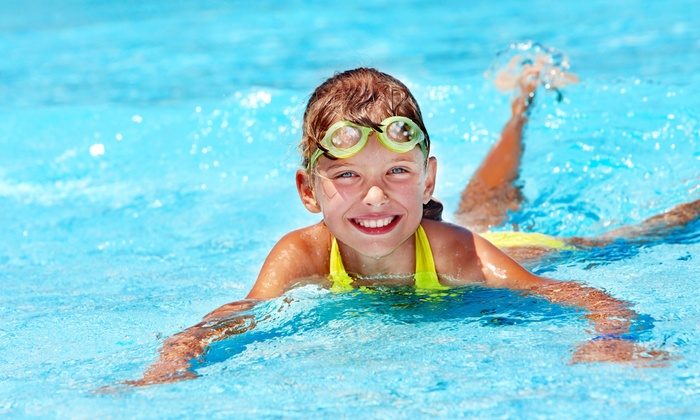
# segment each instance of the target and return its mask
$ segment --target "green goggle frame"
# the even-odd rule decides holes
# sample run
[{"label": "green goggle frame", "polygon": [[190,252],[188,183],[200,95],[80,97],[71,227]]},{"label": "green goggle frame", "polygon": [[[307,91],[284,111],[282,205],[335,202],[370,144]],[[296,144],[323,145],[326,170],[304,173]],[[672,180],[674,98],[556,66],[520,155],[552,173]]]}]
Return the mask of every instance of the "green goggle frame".
[{"label": "green goggle frame", "polygon": [[310,157],[307,169],[311,171],[320,156],[324,155],[331,159],[341,159],[348,158],[356,154],[366,146],[370,134],[375,131],[380,142],[387,149],[396,153],[405,153],[411,150],[418,144],[427,160],[428,152],[426,141],[426,136],[417,124],[408,118],[400,116],[393,116],[387,118],[380,123],[380,131],[376,131],[372,128],[361,126],[346,120],[337,122],[330,126],[323,138],[317,145],[317,149]]}]

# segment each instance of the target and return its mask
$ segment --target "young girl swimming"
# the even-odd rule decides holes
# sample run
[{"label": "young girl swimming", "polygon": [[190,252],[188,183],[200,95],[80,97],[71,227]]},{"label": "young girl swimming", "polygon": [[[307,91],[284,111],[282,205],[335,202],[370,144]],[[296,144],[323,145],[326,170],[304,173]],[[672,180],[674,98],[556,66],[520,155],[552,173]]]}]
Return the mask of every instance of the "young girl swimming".
[{"label": "young girl swimming", "polygon": [[[501,138],[466,189],[457,214],[461,226],[440,221],[442,206],[433,199],[438,160],[430,154],[430,140],[417,103],[407,87],[397,79],[373,69],[359,68],[335,75],[319,86],[311,96],[304,115],[301,151],[303,162],[295,177],[298,192],[305,209],[322,215],[321,222],[288,233],[273,247],[263,265],[254,285],[244,300],[227,304],[206,315],[203,321],[166,340],[155,363],[148,368],[141,379],[127,382],[133,386],[176,381],[197,376],[190,369],[192,359],[203,356],[211,342],[251,329],[255,324],[253,317],[243,313],[257,302],[277,297],[299,284],[317,283],[338,292],[358,287],[412,285],[421,290],[437,290],[477,283],[490,287],[509,288],[539,295],[555,303],[584,309],[598,336],[578,347],[572,361],[631,361],[665,359],[664,351],[649,351],[625,336],[637,314],[624,303],[598,290],[572,282],[556,281],[532,274],[496,246],[465,226],[482,230],[499,223],[508,209],[516,209],[522,197],[513,185],[517,175],[521,151],[521,137],[529,101],[538,83],[536,68],[523,79],[523,95],[513,102],[513,117],[506,125]],[[557,249],[577,241],[536,238],[531,248]],[[527,249],[527,244],[520,240],[518,244]]]}]

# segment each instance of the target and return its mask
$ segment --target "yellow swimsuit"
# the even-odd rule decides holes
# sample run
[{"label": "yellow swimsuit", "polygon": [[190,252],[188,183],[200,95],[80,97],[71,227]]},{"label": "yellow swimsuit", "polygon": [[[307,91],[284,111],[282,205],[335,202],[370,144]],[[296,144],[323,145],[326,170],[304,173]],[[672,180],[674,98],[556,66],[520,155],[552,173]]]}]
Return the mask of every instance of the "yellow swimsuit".
[{"label": "yellow swimsuit", "polygon": [[[449,289],[439,283],[430,244],[423,228],[420,224],[415,234],[416,266],[414,277],[416,288],[420,289],[439,290]],[[347,273],[344,267],[336,239],[333,236],[332,240],[330,256],[330,278],[332,282],[331,291],[343,291],[352,290],[352,284],[353,280]]]},{"label": "yellow swimsuit", "polygon": [[478,234],[499,248],[524,247],[549,248],[559,250],[573,250],[577,248],[568,245],[563,241],[555,237],[539,233],[527,232],[506,231],[504,232],[485,232]]},{"label": "yellow swimsuit", "polygon": [[[530,247],[549,248],[559,250],[571,250],[576,249],[559,239],[548,235],[537,233],[508,231],[506,232],[486,232],[479,234],[499,248],[522,247]],[[414,276],[416,289],[441,290],[450,289],[439,283],[430,244],[423,228],[419,225],[415,235],[416,261],[416,267]],[[336,239],[333,236],[331,245],[330,260],[330,278],[332,282],[331,291],[343,291],[352,290],[353,279],[349,276],[344,267]]]}]

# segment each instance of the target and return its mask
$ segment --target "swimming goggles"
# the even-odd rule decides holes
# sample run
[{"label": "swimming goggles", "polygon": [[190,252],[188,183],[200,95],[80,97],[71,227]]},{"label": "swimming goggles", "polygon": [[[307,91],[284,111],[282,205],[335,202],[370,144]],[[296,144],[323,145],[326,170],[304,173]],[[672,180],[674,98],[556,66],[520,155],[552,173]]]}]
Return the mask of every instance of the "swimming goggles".
[{"label": "swimming goggles", "polygon": [[[362,126],[343,120],[331,125],[321,141],[317,143],[317,149],[310,158],[307,169],[311,170],[320,156],[324,155],[331,159],[343,159],[348,158],[356,154],[366,146],[370,134],[374,129]],[[387,118],[380,123],[380,130],[376,131],[377,137],[381,144],[389,150],[398,153],[408,152],[418,145],[427,159],[428,153],[425,134],[416,123],[408,118],[400,116],[393,116]]]}]

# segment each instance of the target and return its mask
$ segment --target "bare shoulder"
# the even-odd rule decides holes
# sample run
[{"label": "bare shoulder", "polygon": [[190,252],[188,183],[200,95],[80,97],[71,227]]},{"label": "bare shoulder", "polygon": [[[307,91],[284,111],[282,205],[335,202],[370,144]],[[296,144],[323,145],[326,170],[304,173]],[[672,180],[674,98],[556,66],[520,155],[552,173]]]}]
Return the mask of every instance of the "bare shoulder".
[{"label": "bare shoulder", "polygon": [[451,223],[441,221],[423,220],[421,223],[425,230],[434,251],[438,250],[457,251],[462,252],[474,247],[474,240],[475,234],[467,228]]},{"label": "bare shoulder", "polygon": [[329,232],[324,223],[320,223],[292,231],[285,235],[277,242],[268,255],[261,269],[255,284],[249,294],[247,298],[266,299],[279,296],[297,283],[302,279],[326,278],[328,271],[331,238]]},{"label": "bare shoulder", "polygon": [[281,238],[273,248],[267,258],[263,267],[273,264],[275,269],[285,268],[289,270],[299,278],[322,274],[327,274],[331,242],[331,235],[323,222],[292,231]]},{"label": "bare shoulder", "polygon": [[422,224],[428,237],[432,250],[438,274],[449,282],[450,278],[454,280],[454,285],[483,280],[482,272],[476,250],[475,240],[477,236],[468,229],[451,223],[428,220],[423,220]]},{"label": "bare shoulder", "polygon": [[525,269],[513,259],[489,241],[465,228],[447,223],[434,222],[430,224],[423,223],[432,245],[438,274],[446,278],[446,284],[461,284],[477,282],[484,282],[487,286],[498,287],[505,287],[517,289],[527,288],[541,280]]}]

